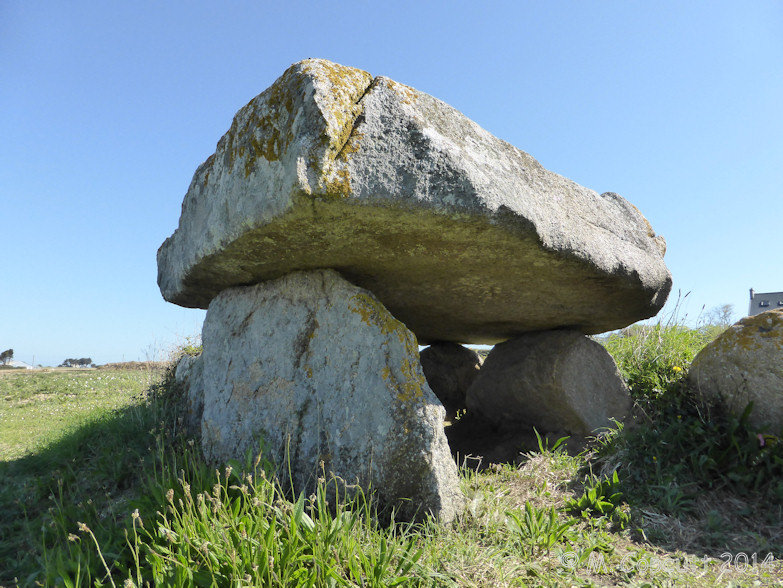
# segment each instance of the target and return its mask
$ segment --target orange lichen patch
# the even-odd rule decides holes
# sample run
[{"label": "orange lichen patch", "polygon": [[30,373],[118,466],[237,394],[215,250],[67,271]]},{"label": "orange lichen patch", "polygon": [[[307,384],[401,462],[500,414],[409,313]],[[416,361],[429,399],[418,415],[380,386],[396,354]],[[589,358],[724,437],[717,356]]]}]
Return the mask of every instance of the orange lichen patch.
[{"label": "orange lichen patch", "polygon": [[763,345],[776,345],[779,349],[783,349],[783,309],[777,309],[739,320],[737,324],[730,328],[721,335],[711,344],[722,350],[728,350],[739,347],[745,350],[757,349]]},{"label": "orange lichen patch", "polygon": [[422,387],[426,385],[426,381],[420,368],[417,375],[417,365],[412,362],[408,357],[402,361],[401,370],[403,377],[403,381],[397,383],[400,390],[397,395],[399,402],[407,403],[421,399],[424,395]]},{"label": "orange lichen patch", "polygon": [[[348,143],[355,119],[362,112],[358,101],[372,82],[372,76],[367,72],[321,60],[307,60],[292,66],[271,86],[240,110],[235,117],[229,130],[219,143],[218,151],[222,151],[224,161],[230,170],[239,164],[246,178],[255,170],[258,160],[262,158],[268,162],[276,162],[284,156],[294,140],[294,125],[300,126],[299,111],[305,111],[305,118],[309,117],[310,131],[316,135],[304,155],[308,166],[318,169],[336,156]],[[332,153],[324,158],[325,153]]]},{"label": "orange lichen patch", "polygon": [[400,97],[401,102],[408,104],[415,104],[418,100],[418,95],[415,89],[414,89],[409,86],[399,83],[387,78],[384,78],[386,85]]},{"label": "orange lichen patch", "polygon": [[374,326],[380,329],[381,333],[385,335],[393,333],[396,333],[401,343],[405,343],[406,336],[406,328],[401,322],[394,318],[382,304],[376,299],[368,294],[361,293],[352,296],[351,300],[353,303],[350,307],[351,311],[360,315],[362,321],[369,326]]}]

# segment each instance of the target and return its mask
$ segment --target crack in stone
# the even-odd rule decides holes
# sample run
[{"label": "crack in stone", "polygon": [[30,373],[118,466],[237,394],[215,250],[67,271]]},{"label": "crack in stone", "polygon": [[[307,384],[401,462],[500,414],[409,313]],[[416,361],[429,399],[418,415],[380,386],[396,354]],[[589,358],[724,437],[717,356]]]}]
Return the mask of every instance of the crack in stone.
[{"label": "crack in stone", "polygon": [[[355,117],[353,119],[350,130],[344,143],[337,152],[334,160],[342,159],[345,160],[344,152],[353,139],[357,127],[365,120],[363,107],[360,113]],[[380,78],[375,76],[359,98],[353,103],[358,106],[362,101],[377,84]]]}]

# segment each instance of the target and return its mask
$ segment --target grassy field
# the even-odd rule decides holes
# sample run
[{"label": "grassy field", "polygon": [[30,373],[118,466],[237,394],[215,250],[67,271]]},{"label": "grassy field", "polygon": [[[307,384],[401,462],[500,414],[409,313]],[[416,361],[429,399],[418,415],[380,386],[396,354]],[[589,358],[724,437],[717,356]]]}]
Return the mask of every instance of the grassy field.
[{"label": "grassy field", "polygon": [[156,373],[143,369],[133,370],[69,369],[0,371],[0,459],[7,461],[23,456],[59,437],[66,431],[79,426],[91,417],[126,406],[135,398],[143,397]]},{"label": "grassy field", "polygon": [[102,370],[0,373],[0,585],[109,586],[171,585],[184,586],[783,586],[783,446],[771,435],[763,448],[741,417],[723,415],[696,402],[682,379],[694,354],[715,333],[668,324],[650,328],[633,328],[604,342],[628,379],[636,403],[634,419],[599,436],[581,455],[569,455],[556,443],[527,448],[522,465],[496,465],[480,473],[464,468],[460,484],[469,501],[465,512],[454,524],[379,524],[370,499],[340,497],[327,478],[313,497],[285,496],[258,455],[213,471],[200,460],[197,443],[180,435],[176,391],[163,370]]},{"label": "grassy field", "polygon": [[[127,497],[125,490],[139,487],[134,481],[130,483],[122,477],[135,468],[133,462],[148,453],[149,435],[141,426],[152,425],[148,396],[152,383],[160,381],[161,373],[146,369],[126,370],[67,369],[34,371],[20,370],[0,372],[0,585],[31,585],[44,578],[40,571],[46,567],[44,557],[53,537],[65,531],[72,518],[92,513],[108,523],[123,521],[127,514],[123,506]],[[122,433],[128,432],[137,437],[125,445]],[[117,511],[96,510],[99,506]]]}]

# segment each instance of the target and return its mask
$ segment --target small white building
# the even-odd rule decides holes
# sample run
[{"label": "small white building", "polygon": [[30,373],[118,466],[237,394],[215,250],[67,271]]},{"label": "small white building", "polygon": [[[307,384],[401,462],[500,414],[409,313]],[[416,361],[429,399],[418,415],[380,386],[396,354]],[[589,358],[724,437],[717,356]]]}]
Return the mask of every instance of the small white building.
[{"label": "small white building", "polygon": [[22,368],[30,370],[35,369],[36,369],[35,366],[26,363],[21,361],[20,361],[13,360],[8,363],[8,366],[15,368]]},{"label": "small white building", "polygon": [[750,302],[748,316],[753,316],[772,309],[783,308],[783,292],[756,293],[752,287],[750,290]]}]

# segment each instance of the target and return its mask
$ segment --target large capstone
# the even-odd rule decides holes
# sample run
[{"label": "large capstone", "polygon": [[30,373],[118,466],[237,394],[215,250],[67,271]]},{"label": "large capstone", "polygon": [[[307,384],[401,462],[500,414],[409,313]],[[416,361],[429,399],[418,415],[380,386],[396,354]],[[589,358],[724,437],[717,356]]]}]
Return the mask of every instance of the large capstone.
[{"label": "large capstone", "polygon": [[442,101],[389,79],[322,60],[306,60],[291,67],[269,88],[240,110],[212,156],[197,169],[183,203],[179,227],[158,251],[158,282],[165,299],[180,305],[205,308],[223,289],[275,279],[293,271],[332,267],[353,283],[368,289],[424,343],[435,341],[494,343],[530,331],[567,327],[586,333],[605,332],[656,314],[665,302],[672,280],[663,260],[665,244],[635,207],[615,193],[599,194],[543,168],[532,156],[497,138]]},{"label": "large capstone", "polygon": [[225,290],[211,302],[202,331],[203,349],[199,395],[203,393],[202,444],[206,458],[218,464],[260,451],[279,467],[282,480],[292,480],[294,492],[312,492],[319,477],[344,481],[346,489],[355,484],[376,492],[382,503],[396,507],[401,517],[414,518],[431,513],[443,521],[452,520],[464,502],[458,486],[458,475],[443,429],[445,411],[427,385],[419,363],[416,337],[393,317],[371,293],[348,283],[332,270],[293,273],[271,282]]}]

